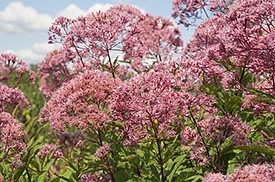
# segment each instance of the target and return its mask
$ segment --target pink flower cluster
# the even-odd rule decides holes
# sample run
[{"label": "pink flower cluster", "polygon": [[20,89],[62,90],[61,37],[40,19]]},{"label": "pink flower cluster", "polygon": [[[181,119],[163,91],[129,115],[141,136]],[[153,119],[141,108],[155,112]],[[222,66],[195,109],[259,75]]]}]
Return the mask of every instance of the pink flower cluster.
[{"label": "pink flower cluster", "polygon": [[210,15],[206,12],[211,11],[215,13],[221,12],[223,13],[227,12],[228,8],[228,5],[233,1],[229,0],[230,1],[224,0],[173,0],[173,11],[174,11],[172,15],[174,18],[179,18],[179,22],[187,27],[194,24],[197,19],[201,19]]},{"label": "pink flower cluster", "polygon": [[73,23],[73,21],[71,19],[61,16],[55,20],[49,29],[48,34],[49,32],[48,43],[52,44],[55,43],[59,43],[63,42],[67,35],[68,30],[69,28]]},{"label": "pink flower cluster", "polygon": [[[124,58],[126,59],[133,60],[133,63],[138,62],[142,63],[141,60],[145,58],[148,59],[152,59],[157,61],[170,60],[174,54],[173,53],[178,51],[178,48],[182,46],[181,35],[179,29],[175,28],[172,22],[168,19],[161,17],[154,17],[148,14],[146,16],[137,22],[136,22],[135,26],[133,30],[128,32],[124,39],[124,45],[123,50],[125,54]],[[137,67],[133,67],[134,69]]]},{"label": "pink flower cluster", "polygon": [[[144,13],[137,8],[127,5],[117,5],[103,12],[91,13],[83,17],[72,20],[62,17],[58,18],[52,25],[49,30],[49,42],[54,43],[60,42],[62,45],[61,49],[50,54],[46,57],[44,62],[40,65],[43,84],[41,90],[48,95],[54,90],[54,87],[59,87],[61,82],[69,75],[67,67],[67,63],[71,62],[71,74],[77,72],[76,70],[98,69],[110,72],[115,76],[117,71],[121,70],[122,65],[117,63],[117,60],[127,63],[132,68],[127,71],[134,71],[138,72],[146,70],[152,62],[168,59],[177,52],[182,43],[180,32],[170,20],[160,17],[156,17]],[[148,64],[148,59],[152,60]]]},{"label": "pink flower cluster", "polygon": [[63,151],[62,153],[61,149],[57,149],[54,153],[54,155],[55,159],[59,159],[63,157]]},{"label": "pink flower cluster", "polygon": [[7,84],[10,78],[16,78],[16,84],[20,83],[23,79],[23,74],[28,74],[30,81],[34,82],[34,72],[30,71],[26,64],[21,60],[20,60],[14,55],[10,53],[0,54],[0,134],[1,160],[9,159],[11,162],[10,166],[14,168],[23,166],[21,159],[22,154],[26,151],[26,145],[24,141],[24,138],[26,134],[24,130],[24,124],[20,123],[13,117],[11,113],[13,113],[17,107],[21,109],[29,105],[29,103],[24,94],[19,88],[13,88]]},{"label": "pink flower cluster", "polygon": [[227,115],[228,116],[221,116],[216,118],[212,117],[209,117],[199,122],[198,124],[203,132],[204,136],[213,141],[219,141],[221,144],[227,138],[231,137],[232,139],[231,140],[233,145],[248,145],[248,140],[246,135],[251,131],[251,129],[248,124],[243,123],[239,117]]},{"label": "pink flower cluster", "polygon": [[[275,6],[272,0],[261,1],[259,0],[251,0],[243,1],[235,0],[227,5],[228,10],[225,13],[221,11],[212,17],[205,20],[198,26],[194,35],[184,50],[181,67],[191,70],[198,75],[202,75],[205,81],[214,85],[217,87],[221,87],[225,90],[233,89],[245,91],[245,95],[254,95],[246,91],[250,89],[256,89],[275,97],[274,87],[275,81],[275,69],[273,59],[275,55],[275,36],[274,32],[275,25],[273,20],[275,16]],[[254,109],[256,115],[264,110],[268,112],[273,112],[275,107],[260,102],[256,102],[257,99],[253,99],[254,104],[250,106]],[[175,5],[196,3],[196,10],[210,4],[219,1],[175,1]],[[249,75],[255,82],[256,83],[248,82]],[[184,9],[189,9],[187,7],[181,6]],[[248,102],[243,104],[247,106]]]},{"label": "pink flower cluster", "polygon": [[167,72],[157,72],[151,71],[145,74],[140,74],[120,85],[112,94],[112,104],[111,108],[112,114],[115,119],[124,123],[124,134],[127,138],[125,144],[129,145],[137,143],[141,138],[148,137],[151,135],[148,130],[155,128],[156,135],[161,138],[165,138],[174,136],[174,130],[172,125],[177,123],[176,111],[180,111],[181,107],[182,98],[179,93],[175,91],[176,83],[174,76]]},{"label": "pink flower cluster", "polygon": [[53,92],[59,88],[62,84],[62,83],[67,81],[72,78],[73,74],[69,67],[69,65],[75,57],[75,53],[69,50],[55,50],[46,55],[45,59],[40,63],[39,64],[38,72],[41,79],[41,82],[40,89],[42,92],[46,97],[50,97],[52,93]]},{"label": "pink flower cluster", "polygon": [[26,99],[24,95],[20,89],[16,88],[15,89],[10,87],[6,85],[4,85],[0,83],[0,112],[6,111],[5,110],[10,112],[11,113],[16,106],[19,106],[21,108],[28,106],[29,104],[28,100]]},{"label": "pink flower cluster", "polygon": [[38,157],[40,158],[44,158],[50,154],[52,152],[56,150],[56,146],[53,144],[44,144],[37,154]]},{"label": "pink flower cluster", "polygon": [[104,111],[108,110],[109,104],[109,97],[113,90],[119,82],[119,80],[113,79],[110,74],[99,71],[85,71],[84,73],[80,74],[66,83],[55,92],[50,99],[45,105],[41,111],[41,115],[40,122],[44,122],[49,120],[52,128],[60,132],[65,130],[67,125],[72,126],[76,126],[80,129],[85,130],[89,125],[93,127],[98,128],[105,125],[109,120],[109,115]]},{"label": "pink flower cluster", "polygon": [[29,75],[29,79],[34,82],[34,72],[30,71],[26,64],[21,60],[20,60],[14,55],[10,53],[6,53],[4,54],[0,54],[0,112],[6,111],[12,113],[14,108],[18,105],[21,109],[22,108],[28,105],[29,103],[20,89],[16,88],[13,88],[7,85],[6,85],[8,80],[15,74],[17,83],[20,83],[20,80],[23,75],[23,74],[28,73]]},{"label": "pink flower cluster", "polygon": [[29,75],[29,80],[33,82],[35,78],[34,73],[33,71],[30,71],[26,63],[16,57],[16,55],[9,53],[4,53],[0,54],[0,82],[3,82],[8,80],[11,75],[11,74],[15,73],[17,77],[17,79],[18,83],[20,79],[23,75],[23,74],[28,73]]},{"label": "pink flower cluster", "polygon": [[55,144],[44,144],[40,149],[36,156],[37,156],[42,159],[46,157],[50,157],[50,155],[53,151],[53,155],[55,159],[58,159],[63,157],[63,153],[60,148],[59,150]]},{"label": "pink flower cluster", "polygon": [[258,182],[273,182],[275,179],[275,166],[272,164],[265,164],[261,165],[250,165],[242,167],[236,169],[234,173],[226,175],[223,175],[219,173],[214,174],[212,173],[209,174],[204,177],[203,182],[249,182],[253,181]]},{"label": "pink flower cluster", "polygon": [[247,134],[251,131],[250,126],[242,122],[240,118],[236,116],[232,116],[228,115],[229,116],[219,116],[217,117],[209,116],[203,119],[196,124],[200,128],[193,129],[189,126],[187,126],[182,130],[181,135],[181,139],[185,150],[190,150],[191,155],[191,159],[199,161],[199,165],[204,165],[208,163],[210,158],[208,149],[210,145],[207,141],[217,144],[217,147],[222,145],[227,139],[231,139],[231,143],[235,146],[242,145],[248,145]]},{"label": "pink flower cluster", "polygon": [[109,182],[111,181],[110,176],[98,173],[94,174],[90,174],[86,173],[88,174],[83,174],[81,177],[81,178],[80,182],[100,182],[98,181],[103,182]]},{"label": "pink flower cluster", "polygon": [[1,141],[0,139],[1,145],[1,151],[8,154],[10,152],[14,154],[15,152],[15,154],[26,150],[26,145],[24,142],[24,137],[26,134],[25,130],[24,132],[24,127],[22,123],[18,123],[18,121],[13,118],[10,113],[4,112],[0,112],[0,135]]},{"label": "pink flower cluster", "polygon": [[12,158],[12,162],[10,166],[12,168],[17,168],[25,166],[24,165],[24,164],[21,160],[22,155],[24,152],[25,151],[20,151],[22,152],[17,153],[13,159]]},{"label": "pink flower cluster", "polygon": [[104,144],[104,145],[100,147],[96,150],[95,157],[97,159],[104,159],[104,161],[106,157],[110,150],[110,145],[108,144]]}]

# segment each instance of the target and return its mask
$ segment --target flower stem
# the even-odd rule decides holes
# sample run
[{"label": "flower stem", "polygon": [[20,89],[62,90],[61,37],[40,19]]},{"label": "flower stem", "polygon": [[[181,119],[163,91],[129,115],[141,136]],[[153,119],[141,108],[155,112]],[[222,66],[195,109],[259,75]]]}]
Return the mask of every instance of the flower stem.
[{"label": "flower stem", "polygon": [[[195,125],[199,135],[201,138],[204,146],[206,150],[208,156],[210,156],[209,150],[203,136],[199,127],[196,120],[191,111],[189,112],[192,119]],[[190,108],[189,109],[190,111]]]},{"label": "flower stem", "polygon": [[[110,177],[111,177],[111,181],[114,182],[115,182],[115,179],[113,170],[111,168],[110,163],[108,157],[108,156],[103,157],[106,159],[102,161],[104,161],[109,173]],[[100,146],[103,146],[102,138],[101,134],[101,130],[99,128],[98,131],[98,135],[100,143]]]},{"label": "flower stem", "polygon": [[[162,156],[161,147],[161,141],[158,136],[158,132],[155,124],[153,121],[152,117],[150,115],[150,122],[151,122],[154,133],[154,137],[156,141],[158,149],[158,162],[160,166],[161,172],[161,177],[162,177],[161,181],[164,182],[165,182],[164,166],[163,168],[163,166],[164,164]],[[149,112],[148,113],[149,115]]]}]

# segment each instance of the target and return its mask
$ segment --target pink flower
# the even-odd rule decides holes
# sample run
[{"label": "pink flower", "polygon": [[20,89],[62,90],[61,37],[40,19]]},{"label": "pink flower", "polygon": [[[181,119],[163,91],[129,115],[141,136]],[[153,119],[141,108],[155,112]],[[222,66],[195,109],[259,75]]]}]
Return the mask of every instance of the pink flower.
[{"label": "pink flower", "polygon": [[12,110],[10,110],[10,106],[13,106],[14,109],[17,105],[18,106],[21,108],[28,106],[29,104],[28,100],[25,97],[23,93],[20,89],[16,88],[12,88],[8,86],[4,85],[1,82],[0,85],[0,112],[1,112],[8,109],[9,112],[12,112]]},{"label": "pink flower", "polygon": [[155,72],[151,71],[151,72],[138,75],[124,83],[113,92],[112,97],[112,104],[111,108],[112,114],[115,119],[124,122],[124,133],[128,138],[125,142],[129,144],[134,144],[143,138],[151,135],[146,128],[156,128],[158,137],[163,138],[167,138],[173,130],[172,124],[178,123],[175,113],[180,110],[182,99],[179,93],[174,88],[176,84],[174,77],[170,74],[166,72]]},{"label": "pink flower", "polygon": [[27,147],[24,141],[24,138],[26,134],[23,124],[14,119],[9,113],[0,111],[0,147],[1,145],[0,151],[2,158],[4,155],[4,159],[3,157],[2,160],[6,160],[7,159],[12,162],[11,163],[10,165],[13,169],[14,168],[20,167],[24,165],[21,159],[22,154],[25,152]]},{"label": "pink flower", "polygon": [[4,112],[0,112],[0,127],[1,135],[0,133],[1,139],[0,143],[1,142],[2,143],[1,147],[3,151],[15,150],[20,151],[24,151],[26,150],[26,146],[23,140],[26,133],[23,128],[23,124],[14,119],[9,113]]},{"label": "pink flower", "polygon": [[80,140],[76,143],[76,147],[82,147],[83,146],[83,142],[84,141]]},{"label": "pink flower", "polygon": [[248,144],[248,140],[246,136],[251,130],[250,126],[242,122],[240,118],[236,116],[233,117],[229,115],[225,116],[222,116],[214,118],[215,117],[209,117],[199,122],[199,127],[200,125],[201,129],[205,136],[213,141],[218,141],[223,142],[227,138],[232,137],[231,141],[233,145],[246,145]]},{"label": "pink flower", "polygon": [[206,177],[203,178],[203,182],[226,182],[228,181],[226,176],[220,173],[210,173],[204,176]]},{"label": "pink flower", "polygon": [[52,152],[56,150],[56,146],[53,144],[44,144],[40,150],[37,154],[38,157],[40,158],[44,158],[50,154]]},{"label": "pink flower", "polygon": [[47,54],[47,55],[43,61],[38,65],[38,71],[39,75],[41,78],[41,82],[40,89],[42,92],[46,97],[50,97],[52,93],[56,90],[65,82],[72,78],[73,73],[69,70],[69,65],[75,57],[74,53],[72,51],[63,49],[61,50],[55,50]]},{"label": "pink flower", "polygon": [[58,159],[63,157],[63,152],[59,149],[55,151],[54,154],[55,159]]},{"label": "pink flower", "polygon": [[110,176],[98,173],[94,174],[90,174],[86,173],[88,174],[83,174],[81,177],[81,178],[80,182],[100,182],[98,181],[103,182],[110,182],[111,178],[110,180]]},{"label": "pink flower", "polygon": [[0,82],[4,82],[8,80],[10,75],[13,73],[16,73],[17,79],[17,81],[20,81],[21,78],[22,80],[23,74],[28,73],[30,81],[34,82],[35,77],[34,76],[34,72],[29,69],[26,63],[16,57],[16,55],[9,53],[2,53],[4,54],[0,54]]},{"label": "pink flower", "polygon": [[[170,60],[179,50],[182,45],[181,35],[179,29],[168,19],[160,17],[155,17],[147,13],[147,15],[139,9],[128,5],[120,5],[112,7],[104,12],[90,13],[85,16],[79,17],[75,19],[68,19],[60,16],[52,25],[49,29],[49,43],[61,43],[62,45],[59,51],[54,51],[55,55],[49,54],[41,65],[41,74],[43,83],[41,89],[48,96],[54,90],[60,86],[62,82],[72,78],[67,75],[72,75],[84,70],[93,70],[97,69],[110,72],[114,77],[120,75],[121,71],[118,67],[118,62],[123,62],[128,64],[126,65],[132,68],[126,71],[139,72],[147,70],[154,62],[158,62],[164,60]],[[68,73],[68,63],[72,63],[70,66],[70,70]]]},{"label": "pink flower", "polygon": [[10,166],[12,168],[17,168],[25,166],[24,165],[21,159],[23,152],[19,152],[21,153],[16,154],[14,158],[13,157],[12,162]]},{"label": "pink flower", "polygon": [[271,182],[275,180],[275,166],[271,164],[265,164],[261,165],[251,165],[245,166],[242,168],[237,168],[235,172],[231,174],[228,175],[229,181],[234,181],[238,182],[243,181],[247,182],[252,181]]},{"label": "pink flower", "polygon": [[182,130],[181,135],[182,144],[185,145],[187,145],[194,140],[195,136],[196,138],[198,134],[197,134],[196,130],[194,130],[189,126],[188,126],[183,129],[185,130]]},{"label": "pink flower", "polygon": [[223,13],[227,12],[228,8],[228,4],[226,4],[231,2],[232,1],[220,0],[173,0],[173,11],[174,11],[172,15],[174,18],[179,18],[179,23],[180,23],[187,27],[194,24],[197,19],[201,19],[205,17],[205,16],[208,17],[207,10],[206,10],[208,7],[208,11],[211,11],[215,13]]},{"label": "pink flower", "polygon": [[131,63],[132,67],[139,72],[147,69],[145,64],[144,59],[150,59],[155,62],[158,62],[166,60],[171,60],[172,56],[178,51],[180,47],[182,47],[183,43],[181,39],[180,31],[176,28],[170,20],[162,17],[154,17],[148,14],[147,14],[135,24],[134,28],[132,28],[124,38],[124,43],[123,50],[125,53],[124,57],[127,61],[127,59],[132,60]]},{"label": "pink flower", "polygon": [[47,102],[41,112],[40,122],[44,122],[49,119],[52,128],[60,132],[66,129],[65,125],[74,126],[78,127],[79,129],[86,130],[89,126],[93,127],[98,128],[105,125],[109,120],[109,116],[106,112],[109,106],[109,97],[115,87],[119,84],[119,80],[113,79],[110,74],[99,71],[85,71],[84,73],[80,74],[66,83],[52,95],[51,99]]},{"label": "pink flower", "polygon": [[203,182],[249,182],[253,181],[258,182],[271,182],[275,180],[275,166],[272,164],[265,164],[261,165],[249,165],[242,167],[237,168],[234,173],[225,175],[223,175],[219,173],[213,174],[213,173],[208,174],[204,177]]},{"label": "pink flower", "polygon": [[97,159],[105,159],[110,150],[110,145],[108,144],[104,144],[104,145],[100,147],[96,150],[95,157]]}]

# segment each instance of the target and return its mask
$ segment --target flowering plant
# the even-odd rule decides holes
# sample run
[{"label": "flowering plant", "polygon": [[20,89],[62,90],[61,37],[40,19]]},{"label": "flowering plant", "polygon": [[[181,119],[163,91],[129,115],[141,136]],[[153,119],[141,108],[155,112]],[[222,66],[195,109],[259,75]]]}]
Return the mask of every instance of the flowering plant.
[{"label": "flowering plant", "polygon": [[[37,68],[33,67],[37,74],[29,70],[23,62],[11,54],[0,54],[0,148],[0,180],[13,181],[163,181],[274,181],[275,95],[275,72],[274,61],[275,53],[274,28],[275,7],[273,0],[195,1],[173,0],[173,17],[179,19],[179,23],[190,26],[198,20],[201,21],[189,43],[183,48],[180,31],[173,22],[166,18],[153,16],[129,5],[117,5],[103,12],[93,13],[74,19],[59,16],[49,29],[49,43],[61,44],[60,48],[47,54]],[[42,82],[30,86],[35,77]]]}]

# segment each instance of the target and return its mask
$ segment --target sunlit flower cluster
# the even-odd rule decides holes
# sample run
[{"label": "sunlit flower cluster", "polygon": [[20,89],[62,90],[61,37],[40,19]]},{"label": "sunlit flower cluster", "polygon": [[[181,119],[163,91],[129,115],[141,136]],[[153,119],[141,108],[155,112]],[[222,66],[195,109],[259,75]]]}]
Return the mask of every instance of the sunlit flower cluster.
[{"label": "sunlit flower cluster", "polygon": [[58,131],[65,131],[67,124],[70,126],[76,126],[79,128],[84,130],[87,129],[88,125],[98,128],[106,124],[110,120],[109,116],[107,112],[109,105],[109,96],[118,83],[118,80],[112,79],[110,74],[99,71],[86,71],[76,77],[65,84],[58,90],[54,94],[41,111],[41,116],[40,121],[43,122],[49,120],[52,128]]}]

